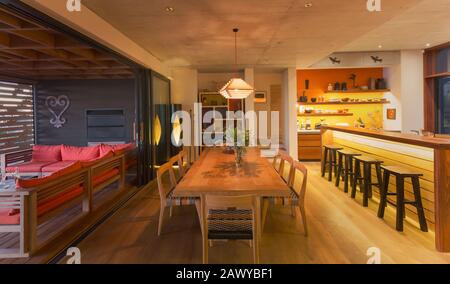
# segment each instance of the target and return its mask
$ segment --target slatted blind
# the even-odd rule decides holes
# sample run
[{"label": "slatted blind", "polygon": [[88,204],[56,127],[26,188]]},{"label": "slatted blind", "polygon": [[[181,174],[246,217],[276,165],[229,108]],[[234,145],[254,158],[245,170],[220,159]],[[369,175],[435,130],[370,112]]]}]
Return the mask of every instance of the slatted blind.
[{"label": "slatted blind", "polygon": [[0,81],[0,154],[13,152],[28,149],[34,144],[34,113],[33,102],[32,85],[13,83]]}]

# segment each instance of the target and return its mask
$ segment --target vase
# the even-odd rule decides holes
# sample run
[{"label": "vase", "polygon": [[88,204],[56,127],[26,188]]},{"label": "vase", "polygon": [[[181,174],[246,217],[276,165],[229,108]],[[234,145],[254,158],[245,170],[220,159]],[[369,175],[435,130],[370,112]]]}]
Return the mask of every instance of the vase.
[{"label": "vase", "polygon": [[234,153],[235,151],[235,157],[236,167],[239,168],[242,166],[243,151],[244,151],[243,147],[236,147]]}]

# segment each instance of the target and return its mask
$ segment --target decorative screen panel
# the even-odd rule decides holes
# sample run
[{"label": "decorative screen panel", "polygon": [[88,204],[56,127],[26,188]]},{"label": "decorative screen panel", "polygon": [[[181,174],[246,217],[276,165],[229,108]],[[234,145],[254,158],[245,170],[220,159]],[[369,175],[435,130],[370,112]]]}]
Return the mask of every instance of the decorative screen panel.
[{"label": "decorative screen panel", "polygon": [[29,149],[34,143],[34,118],[33,95],[33,89],[32,85],[13,83],[0,81],[0,154]]}]

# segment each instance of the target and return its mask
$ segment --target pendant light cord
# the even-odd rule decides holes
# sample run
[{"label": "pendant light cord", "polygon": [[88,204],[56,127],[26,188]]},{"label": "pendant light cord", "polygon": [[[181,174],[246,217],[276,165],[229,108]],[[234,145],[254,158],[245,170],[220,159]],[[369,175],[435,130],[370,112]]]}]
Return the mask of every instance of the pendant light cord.
[{"label": "pendant light cord", "polygon": [[237,51],[238,53],[237,48],[237,34],[239,31],[239,29],[238,28],[234,28],[233,31],[235,34],[235,67],[236,77],[239,77],[238,64],[237,65],[238,58]]}]

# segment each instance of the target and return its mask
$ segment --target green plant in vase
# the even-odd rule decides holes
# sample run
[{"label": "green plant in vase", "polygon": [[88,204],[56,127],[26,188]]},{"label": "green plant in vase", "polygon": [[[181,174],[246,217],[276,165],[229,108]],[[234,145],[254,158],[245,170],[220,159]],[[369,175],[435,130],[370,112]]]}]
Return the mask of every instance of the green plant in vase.
[{"label": "green plant in vase", "polygon": [[249,145],[249,131],[247,130],[243,130],[236,128],[232,128],[227,130],[226,134],[227,140],[227,145],[233,147],[235,155],[236,166],[241,168],[243,156],[245,155],[247,148]]}]

